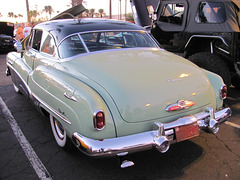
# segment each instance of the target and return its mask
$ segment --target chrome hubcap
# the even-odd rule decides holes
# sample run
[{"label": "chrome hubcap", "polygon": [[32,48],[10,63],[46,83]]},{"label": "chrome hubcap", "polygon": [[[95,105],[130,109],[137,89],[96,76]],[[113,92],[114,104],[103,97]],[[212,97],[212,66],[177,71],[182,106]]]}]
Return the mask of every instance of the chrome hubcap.
[{"label": "chrome hubcap", "polygon": [[64,139],[64,130],[60,122],[58,121],[54,118],[54,126],[57,134],[60,139]]}]

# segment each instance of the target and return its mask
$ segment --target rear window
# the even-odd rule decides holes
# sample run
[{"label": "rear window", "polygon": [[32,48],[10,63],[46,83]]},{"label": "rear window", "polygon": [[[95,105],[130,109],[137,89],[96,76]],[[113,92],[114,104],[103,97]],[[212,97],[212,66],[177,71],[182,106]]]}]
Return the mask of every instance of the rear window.
[{"label": "rear window", "polygon": [[196,22],[199,23],[222,23],[226,21],[226,14],[224,4],[220,2],[201,2],[199,5],[197,14],[195,18]]},{"label": "rear window", "polygon": [[157,47],[157,46],[154,41],[150,38],[148,34],[143,31],[111,31],[107,32],[95,32],[80,34],[83,39],[87,47],[90,52],[97,51],[112,49],[128,48],[143,47]]},{"label": "rear window", "polygon": [[61,58],[67,58],[80,54],[97,51],[126,48],[139,48],[144,47],[157,48],[159,47],[157,43],[153,40],[149,34],[144,31],[109,31],[103,32],[105,31],[95,32],[96,31],[92,32],[77,34],[70,36],[64,39],[60,44],[58,48],[59,48],[59,53]]},{"label": "rear window", "polygon": [[65,39],[59,46],[59,53],[61,58],[66,58],[80,54],[85,53],[87,52],[81,40],[78,35],[75,35],[71,36]]}]

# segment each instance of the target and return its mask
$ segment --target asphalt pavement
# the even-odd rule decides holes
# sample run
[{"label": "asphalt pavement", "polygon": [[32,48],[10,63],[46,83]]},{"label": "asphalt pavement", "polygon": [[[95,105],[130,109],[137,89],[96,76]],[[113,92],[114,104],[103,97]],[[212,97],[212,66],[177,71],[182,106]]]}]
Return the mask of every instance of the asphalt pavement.
[{"label": "asphalt pavement", "polygon": [[[197,179],[206,180],[240,180],[240,91],[232,87],[229,92],[229,96],[225,102],[233,109],[233,115],[228,122],[221,125],[220,130],[216,135],[204,133],[194,139],[185,141],[172,145],[167,153],[163,154],[156,151],[149,151],[132,154],[128,156],[128,159],[134,161],[135,166],[125,169],[120,169],[118,159],[114,158],[102,159],[88,157],[75,149],[69,152],[63,150],[57,146],[52,134],[49,120],[41,115],[27,98],[14,92],[10,77],[5,77],[5,62],[6,54],[0,54],[0,133],[0,180],[51,179],[74,179],[87,180],[91,179],[102,180],[100,179],[129,180],[137,179],[144,180],[156,180],[165,179],[188,180]],[[11,123],[15,124],[13,129]]]}]

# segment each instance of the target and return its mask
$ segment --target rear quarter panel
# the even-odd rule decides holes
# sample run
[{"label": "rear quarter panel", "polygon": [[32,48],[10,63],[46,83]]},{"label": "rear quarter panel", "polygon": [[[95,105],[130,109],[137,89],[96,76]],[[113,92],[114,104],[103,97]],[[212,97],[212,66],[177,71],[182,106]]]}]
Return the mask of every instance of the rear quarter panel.
[{"label": "rear quarter panel", "polygon": [[[116,137],[115,128],[111,114],[108,108],[102,98],[97,92],[97,90],[94,90],[90,87],[84,83],[73,77],[67,74],[53,68],[44,66],[38,66],[30,76],[29,81],[29,86],[31,89],[33,95],[42,103],[42,107],[50,113],[52,113],[62,124],[67,132],[67,136],[71,137],[75,131],[87,137],[95,139],[103,139],[107,138]],[[106,127],[101,131],[94,129],[93,122],[93,113],[100,109],[104,110],[106,119]],[[76,101],[71,100],[65,97],[63,93],[67,93],[70,96],[75,96]],[[67,120],[68,122],[64,121]]]},{"label": "rear quarter panel", "polygon": [[209,71],[203,69],[203,70],[208,78],[213,88],[215,94],[216,104],[216,109],[220,109],[223,105],[223,101],[220,96],[220,89],[224,84],[224,83],[221,77],[216,74]]}]

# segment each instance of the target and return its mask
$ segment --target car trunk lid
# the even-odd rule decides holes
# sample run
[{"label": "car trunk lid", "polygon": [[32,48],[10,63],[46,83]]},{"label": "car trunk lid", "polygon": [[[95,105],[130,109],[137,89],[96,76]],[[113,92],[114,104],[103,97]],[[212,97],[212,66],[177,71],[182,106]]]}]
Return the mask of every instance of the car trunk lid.
[{"label": "car trunk lid", "polygon": [[[146,121],[163,118],[169,116],[174,116],[179,113],[181,113],[205,106],[208,104],[212,103],[213,91],[207,78],[203,71],[191,62],[164,50],[160,50],[155,48],[156,49],[140,49],[109,51],[98,53],[92,53],[89,55],[80,57],[75,60],[72,60],[72,65],[78,68],[78,71],[92,79],[106,90],[113,100],[123,120],[132,123]],[[166,107],[180,100],[187,100],[195,102],[195,105],[187,109],[177,111],[169,112],[166,111]]]}]

